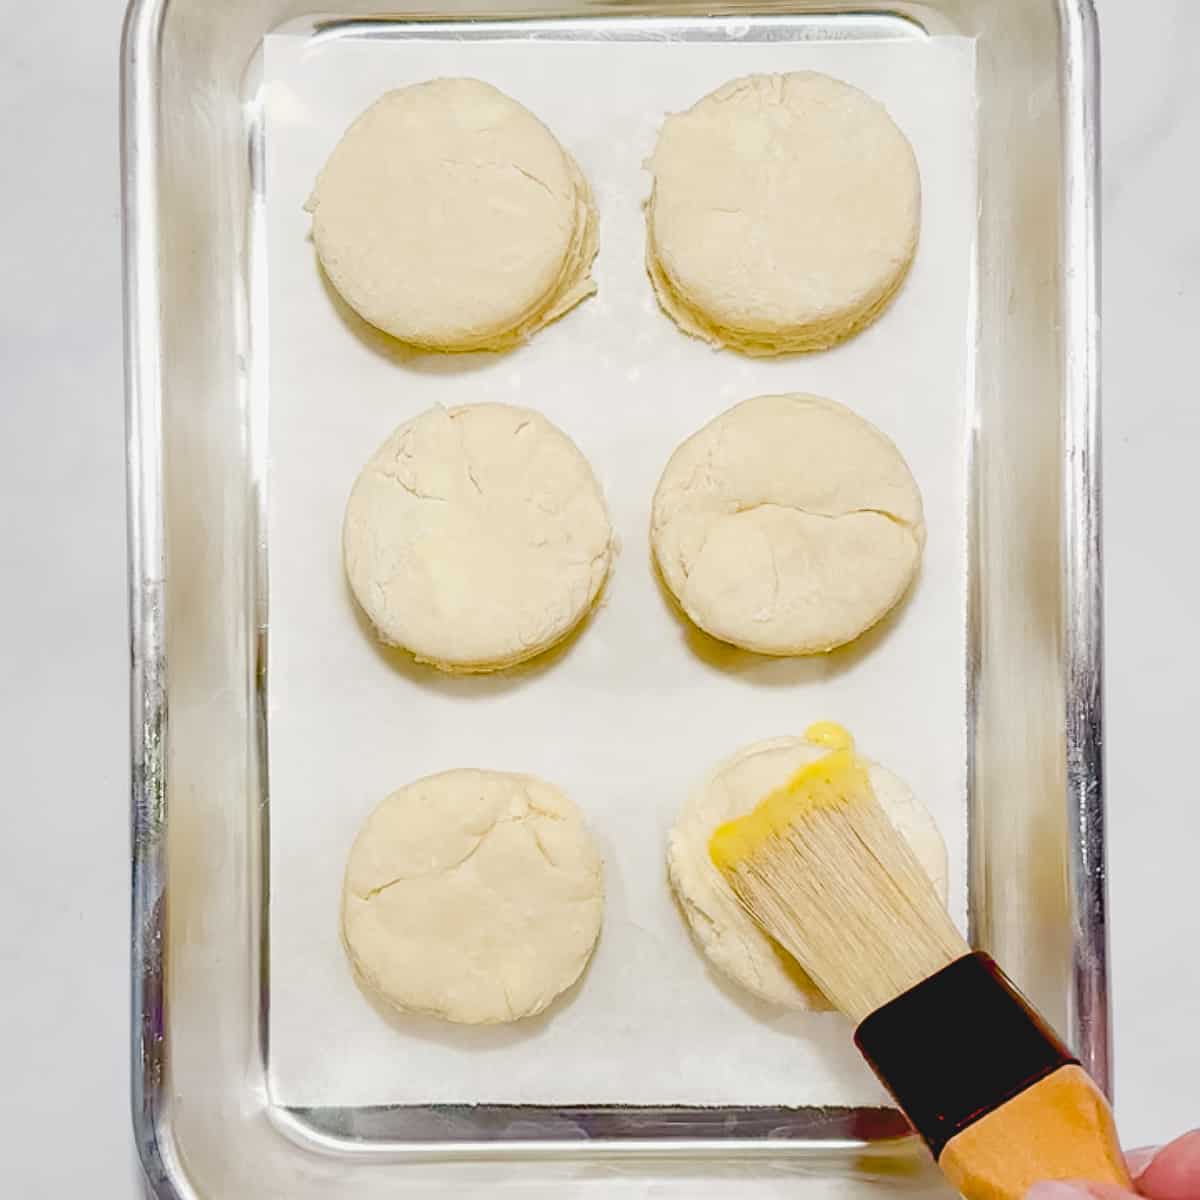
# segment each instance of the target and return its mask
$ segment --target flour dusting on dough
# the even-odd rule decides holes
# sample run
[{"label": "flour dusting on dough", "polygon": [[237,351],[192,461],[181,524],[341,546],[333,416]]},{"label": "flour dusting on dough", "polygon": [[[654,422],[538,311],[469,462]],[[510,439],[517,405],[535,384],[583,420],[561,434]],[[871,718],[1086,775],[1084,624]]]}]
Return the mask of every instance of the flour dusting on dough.
[{"label": "flour dusting on dough", "polygon": [[920,179],[912,147],[880,103],[850,85],[815,71],[753,76],[732,81],[664,123],[651,161],[653,189],[647,205],[647,269],[662,307],[688,334],[755,356],[823,349],[844,340],[875,320],[897,292],[915,255],[920,228]]},{"label": "flour dusting on dough", "polygon": [[580,977],[598,938],[603,912],[603,882],[600,856],[576,806],[555,787],[529,776],[462,768],[422,779],[388,796],[370,816],[355,841],[346,868],[342,907],[342,938],[359,985],[393,1008],[471,1024],[505,1023],[540,1012]]},{"label": "flour dusting on dough", "polygon": [[597,218],[589,186],[575,161],[531,112],[492,86],[476,79],[438,79],[387,92],[351,125],[324,166],[306,206],[311,213],[313,238],[324,272],[348,304],[370,323],[409,344],[440,351],[502,349],[517,344],[595,291],[590,272],[598,247]]},{"label": "flour dusting on dough", "polygon": [[363,468],[348,499],[343,530],[344,565],[354,595],[384,641],[405,648],[422,661],[452,672],[490,671],[514,665],[547,650],[567,635],[595,605],[613,559],[613,537],[601,489],[586,459],[569,438],[534,410],[488,402],[449,410],[437,406],[399,427]]},{"label": "flour dusting on dough", "polygon": [[874,426],[844,406],[821,397],[793,394],[750,398],[722,414],[677,448],[664,470],[653,501],[651,540],[662,577],[690,619],[714,637],[759,653],[784,656],[824,652],[854,639],[884,616],[902,598],[918,567],[925,539],[922,503],[915,481],[895,445]]}]

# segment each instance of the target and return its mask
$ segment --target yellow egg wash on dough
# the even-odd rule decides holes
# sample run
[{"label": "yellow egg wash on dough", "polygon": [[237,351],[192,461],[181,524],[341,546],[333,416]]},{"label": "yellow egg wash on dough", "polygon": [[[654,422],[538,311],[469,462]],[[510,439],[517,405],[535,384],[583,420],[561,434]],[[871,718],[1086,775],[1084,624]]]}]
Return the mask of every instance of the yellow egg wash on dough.
[{"label": "yellow egg wash on dough", "polygon": [[803,736],[806,741],[824,746],[832,750],[843,749],[854,751],[854,740],[851,734],[843,726],[831,721],[823,721],[812,724],[805,731]]},{"label": "yellow egg wash on dough", "polygon": [[853,737],[845,728],[833,722],[819,722],[806,729],[804,736],[807,741],[827,747],[830,753],[802,767],[785,783],[768,794],[748,815],[721,823],[708,841],[711,861],[722,871],[730,870],[755,853],[768,838],[781,834],[800,812],[817,807],[839,807],[871,788],[865,765],[855,753]]}]

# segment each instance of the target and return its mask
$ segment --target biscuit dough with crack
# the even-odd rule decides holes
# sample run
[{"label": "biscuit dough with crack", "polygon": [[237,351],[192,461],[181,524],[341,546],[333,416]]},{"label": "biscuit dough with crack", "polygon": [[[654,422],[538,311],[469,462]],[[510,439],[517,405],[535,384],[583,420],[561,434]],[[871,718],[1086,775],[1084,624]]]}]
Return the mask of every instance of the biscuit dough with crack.
[{"label": "biscuit dough with crack", "polygon": [[365,822],[351,850],[345,874],[342,908],[342,936],[355,976],[363,988],[393,1008],[471,1024],[505,1023],[539,1013],[580,977],[597,941],[602,921],[603,887],[601,858],[576,806],[555,787],[530,776],[461,768],[421,779],[387,797]]},{"label": "biscuit dough with crack", "polygon": [[357,118],[338,143],[319,176],[306,208],[312,213],[312,235],[323,270],[339,294],[364,320],[409,344],[440,351],[504,349],[522,341],[596,291],[589,271],[597,250],[597,218],[588,184],[576,162],[532,113],[493,86],[476,79],[437,79],[388,92]]},{"label": "biscuit dough with crack", "polygon": [[601,489],[585,457],[566,435],[535,411],[491,402],[450,409],[435,407],[399,427],[362,470],[348,498],[343,531],[344,563],[353,593],[385,643],[402,646],[421,660],[448,672],[481,672],[509,667],[537,655],[563,639],[594,607],[614,556],[612,533]]},{"label": "biscuit dough with crack", "polygon": [[[717,766],[689,796],[669,837],[668,870],[670,881],[697,942],[714,966],[731,980],[765,1001],[789,1008],[823,1010],[831,1005],[795,960],[778,946],[746,913],[709,855],[709,838],[720,823],[745,815],[802,767],[829,752],[826,746],[798,737],[780,737],[748,746]],[[931,815],[899,778],[878,764],[868,763],[869,780],[884,812],[908,842],[944,902],[947,892],[947,854],[943,839]]]},{"label": "biscuit dough with crack", "polygon": [[824,652],[854,639],[882,618],[900,600],[917,570],[926,534],[918,487],[895,445],[873,425],[844,406],[814,395],[786,394],[747,399],[715,419],[676,449],[664,470],[653,501],[651,541],[662,576],[689,619],[715,638],[763,654],[785,656]]},{"label": "biscuit dough with crack", "polygon": [[855,87],[821,73],[806,71],[775,75],[754,75],[734,80],[664,122],[650,162],[654,185],[647,206],[647,268],[662,308],[690,335],[752,355],[762,356],[822,349],[843,341],[876,319],[897,292],[915,255],[920,230],[921,180],[911,145],[880,103]]}]

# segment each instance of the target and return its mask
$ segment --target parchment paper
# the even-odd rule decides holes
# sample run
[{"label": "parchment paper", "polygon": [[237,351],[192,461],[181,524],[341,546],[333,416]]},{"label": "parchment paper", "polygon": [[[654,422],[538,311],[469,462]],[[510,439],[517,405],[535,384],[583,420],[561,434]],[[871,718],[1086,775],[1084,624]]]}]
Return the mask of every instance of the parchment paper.
[{"label": "parchment paper", "polygon": [[[841,1017],[777,1012],[720,981],[693,943],[664,878],[664,838],[688,789],[713,764],[741,746],[828,718],[848,724],[863,751],[905,778],[938,818],[950,849],[952,913],[965,916],[965,455],[975,199],[973,44],[966,40],[728,43],[317,39],[278,34],[265,44],[269,363],[270,1089],[280,1105],[464,1102],[825,1105],[879,1103],[883,1095],[854,1052]],[[643,268],[645,161],[662,118],[739,74],[809,68],[830,72],[881,98],[914,145],[923,178],[923,237],[911,277],[882,321],[835,351],[769,361],[749,360],[687,338],[658,310]],[[417,356],[356,320],[321,282],[302,207],[320,167],[351,119],[387,89],[442,74],[488,79],[538,113],[580,163],[594,189],[601,220],[597,295],[512,354]],[[340,565],[340,531],[346,495],[360,467],[397,424],[434,404],[506,401],[538,408],[578,442],[602,481],[622,548],[602,607],[569,645],[511,673],[452,679],[378,647],[351,600]],[[920,579],[901,611],[852,646],[824,657],[770,661],[709,640],[675,616],[654,579],[647,542],[649,503],[663,465],[678,443],[737,400],[772,391],[816,391],[850,405],[895,438],[923,490],[929,536]],[[540,1017],[503,1028],[467,1028],[385,1015],[354,985],[337,934],[343,862],[362,819],[388,792],[427,773],[468,765],[533,773],[560,784],[584,810],[606,858],[607,906],[602,940],[582,983]]]}]

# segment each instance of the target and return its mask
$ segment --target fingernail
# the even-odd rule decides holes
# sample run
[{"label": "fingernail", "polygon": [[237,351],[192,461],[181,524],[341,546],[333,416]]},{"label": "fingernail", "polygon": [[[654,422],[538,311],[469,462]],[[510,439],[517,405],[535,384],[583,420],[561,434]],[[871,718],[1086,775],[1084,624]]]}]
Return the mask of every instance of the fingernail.
[{"label": "fingernail", "polygon": [[1147,1170],[1151,1163],[1164,1147],[1161,1146],[1138,1148],[1127,1152],[1125,1156],[1127,1168],[1132,1179],[1136,1179]]},{"label": "fingernail", "polygon": [[1086,1188],[1070,1183],[1058,1181],[1051,1181],[1035,1184],[1026,1194],[1025,1200],[1092,1200],[1091,1194]]}]

